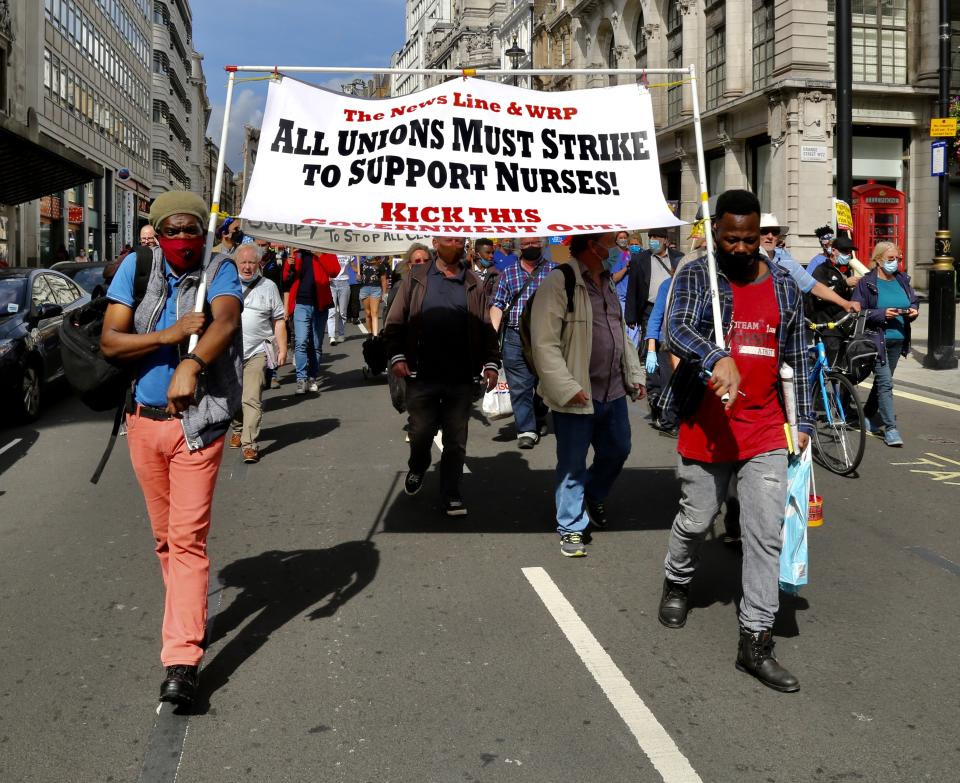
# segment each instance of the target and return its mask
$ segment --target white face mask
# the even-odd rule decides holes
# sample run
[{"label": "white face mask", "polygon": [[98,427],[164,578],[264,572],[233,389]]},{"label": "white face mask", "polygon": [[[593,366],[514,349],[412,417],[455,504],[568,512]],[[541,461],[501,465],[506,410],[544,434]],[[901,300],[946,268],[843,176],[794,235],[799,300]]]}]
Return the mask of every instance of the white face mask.
[{"label": "white face mask", "polygon": [[887,274],[892,275],[896,273],[899,268],[899,264],[898,260],[894,258],[895,259],[884,260],[882,263],[882,268]]}]

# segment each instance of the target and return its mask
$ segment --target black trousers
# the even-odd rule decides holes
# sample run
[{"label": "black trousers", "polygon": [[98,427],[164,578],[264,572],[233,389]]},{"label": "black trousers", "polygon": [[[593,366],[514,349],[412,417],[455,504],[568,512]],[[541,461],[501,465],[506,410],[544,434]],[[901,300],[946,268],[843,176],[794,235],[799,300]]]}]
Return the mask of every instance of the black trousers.
[{"label": "black trousers", "polygon": [[438,429],[442,429],[443,450],[440,462],[441,497],[445,499],[460,496],[460,485],[465,459],[469,417],[472,406],[475,387],[475,383],[435,383],[408,378],[406,385],[406,404],[410,425],[410,454],[408,465],[410,471],[421,475],[425,473],[431,464],[431,448]]},{"label": "black trousers", "polygon": [[359,319],[361,311],[360,302],[360,284],[350,284],[350,296],[346,316],[347,319],[352,322]]}]

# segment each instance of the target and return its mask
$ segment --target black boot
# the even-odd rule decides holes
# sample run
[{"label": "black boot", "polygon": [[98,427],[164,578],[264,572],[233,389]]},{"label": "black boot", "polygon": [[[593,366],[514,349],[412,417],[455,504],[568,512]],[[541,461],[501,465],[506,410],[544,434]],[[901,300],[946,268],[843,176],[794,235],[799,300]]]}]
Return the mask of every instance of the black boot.
[{"label": "black boot", "polygon": [[766,629],[759,632],[754,632],[741,628],[740,633],[736,669],[752,675],[765,685],[780,692],[795,692],[799,690],[799,680],[779,664],[773,654],[774,643],[771,629]]},{"label": "black boot", "polygon": [[664,579],[663,591],[659,607],[658,619],[665,627],[678,629],[684,626],[687,618],[688,610],[688,600],[689,586],[675,583],[668,579]]},{"label": "black boot", "polygon": [[165,678],[161,685],[160,702],[169,702],[179,705],[189,704],[195,699],[198,685],[198,666],[180,665],[166,667]]}]

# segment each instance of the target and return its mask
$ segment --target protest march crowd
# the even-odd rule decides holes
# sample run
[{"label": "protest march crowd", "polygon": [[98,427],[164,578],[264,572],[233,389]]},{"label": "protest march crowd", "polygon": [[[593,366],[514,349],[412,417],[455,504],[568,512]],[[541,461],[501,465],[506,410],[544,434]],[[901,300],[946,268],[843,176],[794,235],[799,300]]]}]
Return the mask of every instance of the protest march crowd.
[{"label": "protest march crowd", "polygon": [[[367,371],[388,373],[393,404],[406,413],[409,456],[403,492],[412,497],[424,491],[434,437],[440,432],[439,493],[442,514],[458,520],[468,515],[462,481],[471,411],[477,403],[490,418],[513,416],[518,449],[536,449],[552,428],[556,451],[556,528],[563,557],[586,556],[591,534],[609,525],[606,502],[632,450],[629,405],[646,397],[652,427],[677,442],[680,503],[666,544],[659,621],[670,630],[684,628],[700,545],[721,509],[726,508],[727,542],[743,549],[737,668],[780,692],[798,691],[800,682],[773,655],[772,628],[779,604],[778,579],[790,448],[803,452],[814,428],[810,394],[804,383],[795,386],[797,443],[791,444],[779,371],[784,362],[806,379],[809,359],[804,316],[829,321],[848,311],[863,311],[881,353],[866,409],[870,426],[890,446],[902,445],[890,391],[898,358],[907,352],[919,300],[899,267],[900,249],[881,241],[863,265],[849,239],[818,230],[823,252],[803,267],[786,250],[787,229],[746,190],[720,194],[712,218],[725,350],[714,339],[709,269],[700,238],[686,255],[676,248],[669,230],[630,231],[574,234],[559,245],[525,235],[519,241],[441,237],[411,245],[402,258],[348,256],[272,245],[245,237],[240,220],[229,218],[216,230],[219,243],[205,262],[207,205],[195,194],[171,191],[154,200],[140,250],[122,260],[109,288],[101,338],[103,356],[134,367],[135,382],[125,409],[126,440],[152,525],[166,593],[163,623],[161,700],[188,705],[196,696],[204,641],[209,567],[206,549],[216,481],[225,447],[241,449],[246,463],[258,462],[263,388],[279,386],[291,341],[297,395],[316,393],[324,340],[333,345],[346,339],[346,323],[363,323]],[[203,307],[194,311],[203,278]]]}]

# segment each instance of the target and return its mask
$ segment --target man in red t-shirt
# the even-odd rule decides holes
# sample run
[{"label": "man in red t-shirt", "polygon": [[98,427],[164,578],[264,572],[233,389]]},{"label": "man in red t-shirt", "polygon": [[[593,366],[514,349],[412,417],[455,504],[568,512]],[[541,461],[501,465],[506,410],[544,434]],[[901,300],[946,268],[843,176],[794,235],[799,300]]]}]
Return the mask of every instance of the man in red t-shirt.
[{"label": "man in red t-shirt", "polygon": [[[799,690],[798,680],[773,657],[772,627],[778,607],[779,556],[787,488],[786,416],[779,396],[779,367],[789,362],[800,379],[807,377],[800,290],[794,281],[758,254],[760,207],[755,195],[738,189],[722,194],[717,202],[714,232],[726,351],[721,351],[714,341],[707,259],[692,260],[677,273],[667,321],[667,348],[682,360],[667,395],[674,395],[681,417],[678,445],[681,505],[672,527],[665,564],[665,582],[659,610],[660,623],[673,629],[686,624],[689,586],[697,566],[699,547],[725,498],[731,477],[736,476],[740,500],[743,554],[742,575],[743,596],[739,606],[740,638],[736,666],[782,693]],[[811,431],[808,392],[797,388],[800,423],[799,448],[806,448]]]}]

